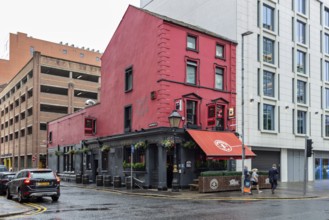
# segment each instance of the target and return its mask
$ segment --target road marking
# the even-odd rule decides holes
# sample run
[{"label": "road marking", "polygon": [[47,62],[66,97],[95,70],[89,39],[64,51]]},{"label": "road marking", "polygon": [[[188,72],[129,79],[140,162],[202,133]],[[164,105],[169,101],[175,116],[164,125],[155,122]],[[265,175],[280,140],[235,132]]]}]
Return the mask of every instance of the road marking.
[{"label": "road marking", "polygon": [[40,205],[33,203],[23,203],[22,205],[28,206],[33,208],[33,210],[26,213],[15,216],[9,217],[6,219],[14,219],[22,217],[31,216],[43,213],[43,212],[47,211],[47,208],[41,205]]}]

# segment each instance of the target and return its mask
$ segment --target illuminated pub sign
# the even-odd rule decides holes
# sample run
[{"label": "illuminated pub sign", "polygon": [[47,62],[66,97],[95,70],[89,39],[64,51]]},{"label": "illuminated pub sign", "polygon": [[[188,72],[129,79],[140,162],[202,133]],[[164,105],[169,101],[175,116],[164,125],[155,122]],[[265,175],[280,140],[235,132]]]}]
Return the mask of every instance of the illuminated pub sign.
[{"label": "illuminated pub sign", "polygon": [[89,117],[85,118],[85,125],[84,127],[86,136],[87,135],[95,135],[96,133],[96,119],[94,118],[87,118]]}]

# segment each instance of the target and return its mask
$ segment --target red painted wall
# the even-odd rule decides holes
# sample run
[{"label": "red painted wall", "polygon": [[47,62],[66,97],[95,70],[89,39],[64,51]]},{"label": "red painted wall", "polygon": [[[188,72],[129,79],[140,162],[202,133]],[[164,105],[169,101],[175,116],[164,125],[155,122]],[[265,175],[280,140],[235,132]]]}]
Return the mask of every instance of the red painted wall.
[{"label": "red painted wall", "polygon": [[[207,126],[207,105],[214,99],[222,98],[229,102],[227,108],[236,106],[236,48],[234,43],[226,41],[165,21],[130,5],[103,55],[101,70],[102,75],[101,94],[101,104],[84,110],[86,114],[97,118],[97,136],[106,136],[124,133],[124,106],[132,105],[132,130],[148,129],[150,124],[156,123],[158,127],[169,126],[168,117],[175,107],[175,100],[182,99],[183,95],[193,93],[202,98],[199,102],[200,106],[198,114],[200,120],[198,124],[205,130]],[[199,81],[197,86],[190,86],[185,84],[186,68],[186,59],[198,60],[199,66]],[[225,69],[224,86],[226,92],[214,90],[215,70],[215,64]],[[192,34],[198,37],[199,48],[198,52],[186,50],[186,43],[187,33]],[[126,93],[124,89],[125,83],[125,69],[131,66],[133,67],[133,90]],[[216,42],[225,45],[225,60],[215,58]],[[68,125],[57,130],[62,133],[70,133],[74,140],[81,139],[82,135],[72,131]],[[235,119],[231,119],[226,125],[234,129]],[[49,123],[49,130],[53,129],[57,121]],[[158,97],[152,100],[150,95],[153,90]],[[179,113],[186,118],[184,104],[183,109]],[[70,120],[74,117],[78,122],[81,116],[72,115]],[[61,123],[70,123],[62,121]],[[55,147],[55,139],[53,142]]]}]

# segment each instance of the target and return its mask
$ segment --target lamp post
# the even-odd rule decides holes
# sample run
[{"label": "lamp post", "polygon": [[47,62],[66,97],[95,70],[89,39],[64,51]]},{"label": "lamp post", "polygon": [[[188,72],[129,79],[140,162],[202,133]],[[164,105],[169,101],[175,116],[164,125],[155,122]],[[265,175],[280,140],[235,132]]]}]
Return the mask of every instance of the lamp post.
[{"label": "lamp post", "polygon": [[242,37],[241,50],[241,110],[242,108],[241,114],[242,114],[241,118],[242,124],[241,128],[242,148],[242,167],[241,186],[241,192],[243,192],[245,176],[244,173],[245,152],[244,135],[244,37],[249,35],[253,33],[254,32],[248,31],[245,32],[241,34]]},{"label": "lamp post", "polygon": [[176,128],[178,128],[182,117],[181,116],[175,109],[168,118],[169,120],[170,126],[173,130],[174,140],[174,160],[173,171],[172,190],[174,192],[178,192],[179,190],[178,170],[177,167],[178,162],[177,161],[177,150],[175,136],[176,138]]}]

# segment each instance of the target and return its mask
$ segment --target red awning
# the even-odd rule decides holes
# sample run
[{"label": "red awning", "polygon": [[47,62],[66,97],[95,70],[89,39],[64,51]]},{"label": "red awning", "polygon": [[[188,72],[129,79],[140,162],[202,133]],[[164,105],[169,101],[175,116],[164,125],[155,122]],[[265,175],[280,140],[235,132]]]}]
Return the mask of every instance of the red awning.
[{"label": "red awning", "polygon": [[[203,131],[198,130],[186,130],[192,137],[199,146],[205,153],[208,159],[216,159],[220,160],[235,159],[242,159],[242,142],[238,139],[234,133],[228,132]],[[250,158],[256,156],[245,144],[245,158]]]}]

